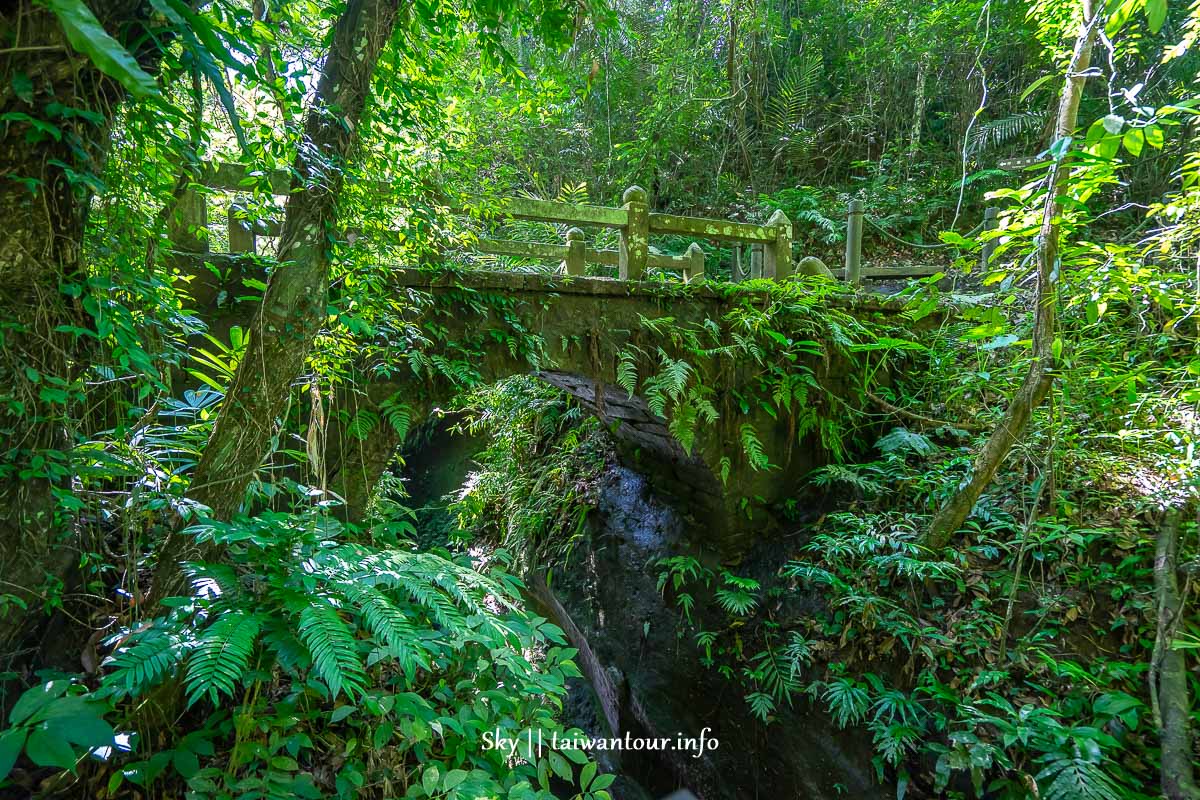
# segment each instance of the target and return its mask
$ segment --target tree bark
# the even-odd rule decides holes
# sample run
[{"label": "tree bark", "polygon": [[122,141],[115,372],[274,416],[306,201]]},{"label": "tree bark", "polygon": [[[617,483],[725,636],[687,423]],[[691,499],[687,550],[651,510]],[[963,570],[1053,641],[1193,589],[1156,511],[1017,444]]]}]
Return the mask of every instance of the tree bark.
[{"label": "tree bark", "polygon": [[1190,727],[1190,702],[1186,660],[1183,652],[1172,648],[1172,643],[1184,610],[1177,579],[1177,554],[1180,535],[1180,512],[1170,509],[1158,533],[1154,569],[1157,603],[1157,637],[1149,677],[1151,697],[1154,701],[1161,746],[1161,783],[1164,797],[1168,800],[1200,800],[1200,792],[1195,779],[1193,759],[1193,742]]},{"label": "tree bark", "polygon": [[[24,114],[57,128],[58,137],[38,133],[29,123],[11,120],[0,124],[0,219],[7,221],[0,248],[0,652],[15,653],[40,616],[21,612],[18,604],[52,607],[79,563],[80,549],[71,515],[61,507],[57,498],[70,491],[72,432],[82,406],[77,374],[89,351],[87,341],[68,330],[92,330],[92,314],[86,310],[86,273],[82,247],[91,195],[89,185],[71,181],[71,172],[100,175],[108,152],[113,115],[125,91],[69,46],[58,20],[47,8],[26,0],[0,12],[4,49],[0,51],[0,115]],[[139,41],[151,49],[155,38],[145,35],[150,8],[138,0],[97,0],[88,4],[101,23],[120,43]],[[94,112],[96,119],[51,117],[46,110],[51,103]],[[137,54],[145,70],[157,72],[158,50],[144,49]],[[18,90],[17,75],[27,77],[26,90]]]},{"label": "tree bark", "polygon": [[918,61],[918,67],[914,97],[913,114],[909,146],[909,153],[914,154],[919,150],[924,122],[926,99],[926,92],[927,76],[930,64],[930,54],[923,54]]},{"label": "tree bark", "polygon": [[[1024,381],[1015,393],[1004,416],[976,459],[969,479],[935,515],[921,543],[932,551],[943,549],[965,521],[1015,443],[1022,437],[1034,410],[1044,401],[1052,385],[1056,358],[1053,351],[1056,325],[1055,303],[1060,226],[1058,221],[1063,208],[1058,199],[1066,190],[1069,171],[1063,160],[1054,161],[1047,180],[1047,192],[1038,244],[1037,278],[1034,302],[1033,358]],[[1072,135],[1075,128],[1098,22],[1103,15],[1093,9],[1091,0],[1083,0],[1081,28],[1075,44],[1058,107],[1055,140]]]},{"label": "tree bark", "polygon": [[[337,203],[344,180],[344,167],[358,141],[359,124],[368,99],[376,63],[395,26],[399,0],[351,0],[336,24],[332,43],[294,165],[297,176],[288,200],[280,242],[280,265],[272,275],[257,318],[251,327],[249,345],[226,397],[212,435],[196,469],[188,494],[190,499],[209,508],[214,518],[227,519],[241,507],[247,486],[269,452],[277,418],[283,413],[291,384],[301,375],[311,346],[326,317],[330,259],[329,240],[337,221]],[[220,551],[203,546],[179,529],[167,538],[159,552],[150,604],[184,590],[181,561],[213,559]]]}]

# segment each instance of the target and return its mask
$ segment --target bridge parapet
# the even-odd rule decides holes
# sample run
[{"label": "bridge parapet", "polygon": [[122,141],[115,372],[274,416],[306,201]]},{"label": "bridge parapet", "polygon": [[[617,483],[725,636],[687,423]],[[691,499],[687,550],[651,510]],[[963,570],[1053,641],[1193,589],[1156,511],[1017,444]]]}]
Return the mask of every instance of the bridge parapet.
[{"label": "bridge parapet", "polygon": [[[517,197],[465,203],[450,209],[452,213],[479,216],[485,219],[503,218],[553,223],[570,227],[562,243],[536,243],[478,238],[476,249],[481,253],[559,262],[562,273],[582,276],[586,263],[616,267],[619,280],[643,280],[648,268],[680,274],[685,283],[701,279],[705,273],[705,255],[695,240],[683,255],[655,254],[648,245],[651,236],[673,235],[699,240],[734,243],[736,250],[748,249],[754,267],[743,276],[782,280],[792,274],[793,223],[778,209],[765,224],[651,212],[645,190],[634,185],[625,191],[619,208]],[[210,247],[206,232],[209,221],[208,197],[203,191],[188,190],[181,200],[170,235],[176,250],[191,253],[209,253]],[[291,190],[290,174],[282,170],[256,175],[234,164],[206,164],[198,184],[209,189],[231,192],[245,191],[250,186],[266,186],[273,195],[287,195]],[[246,220],[245,209],[234,203],[227,210],[229,252],[237,254],[255,253],[257,237],[278,237],[283,226],[277,220]],[[593,249],[585,245],[583,227],[613,228],[620,233],[619,249]],[[391,193],[390,188],[382,183],[369,187],[383,196]]]},{"label": "bridge parapet", "polygon": [[[763,224],[650,211],[647,193],[634,185],[623,194],[621,207],[611,207],[518,197],[469,201],[448,209],[453,214],[489,220],[504,219],[547,222],[567,228],[562,242],[505,241],[481,237],[473,243],[479,253],[559,263],[561,273],[583,276],[587,264],[616,267],[619,280],[642,280],[649,269],[676,274],[689,283],[706,276],[705,253],[696,241],[731,243],[733,248],[732,281],[758,278],[782,280],[794,273],[835,275],[818,258],[793,259],[794,227],[784,212],[779,209]],[[934,275],[944,268],[931,265],[868,267],[863,264],[864,222],[895,243],[924,251],[952,246],[947,242],[936,244],[910,243],[894,237],[868,216],[864,202],[852,198],[847,209],[845,261],[840,277],[855,285],[866,279],[904,279]],[[198,184],[210,191],[245,192],[250,186],[281,197],[292,192],[290,172],[282,170],[254,174],[238,164],[206,163]],[[177,252],[208,254],[209,203],[205,189],[185,191],[171,226],[171,239]],[[278,220],[248,219],[245,209],[235,202],[226,210],[230,254],[256,253],[258,237],[279,237],[282,226]],[[980,264],[986,272],[1000,234],[997,208],[987,208],[982,223],[963,236],[970,237],[982,230]],[[649,245],[650,236],[680,236],[694,241],[680,256],[656,253]],[[616,229],[620,235],[618,249],[596,249],[586,245],[584,228]],[[395,195],[393,187],[384,182],[368,183],[368,190],[382,197]],[[348,231],[351,240],[361,238],[362,231]]]}]

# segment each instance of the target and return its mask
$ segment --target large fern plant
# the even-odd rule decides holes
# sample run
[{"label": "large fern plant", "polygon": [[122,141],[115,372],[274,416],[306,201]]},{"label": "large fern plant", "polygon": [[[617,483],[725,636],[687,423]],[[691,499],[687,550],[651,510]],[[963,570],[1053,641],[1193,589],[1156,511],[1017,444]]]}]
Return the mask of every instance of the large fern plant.
[{"label": "large fern plant", "polygon": [[235,695],[252,665],[260,669],[272,664],[297,677],[312,676],[333,696],[360,696],[367,686],[366,667],[390,659],[410,682],[418,670],[428,670],[446,652],[474,643],[492,646],[503,643],[507,634],[495,610],[513,609],[513,588],[440,555],[398,549],[378,550],[336,540],[342,526],[335,520],[318,513],[295,515],[270,512],[228,522],[206,521],[190,529],[198,538],[222,543],[232,557],[227,564],[191,564],[186,567],[196,594],[176,600],[172,614],[116,638],[106,684],[115,695],[140,694],[178,668],[183,670],[190,703]]},{"label": "large fern plant", "polygon": [[[273,741],[290,741],[286,770],[272,749],[240,755],[257,781],[288,779],[264,796],[296,797],[296,781],[311,783],[319,767],[346,748],[325,726],[328,743],[304,734],[304,726],[327,715],[345,738],[367,737],[375,755],[353,768],[360,775],[378,762],[387,780],[426,786],[426,796],[502,796],[549,799],[550,772],[570,779],[566,762],[553,767],[545,754],[529,753],[514,764],[502,750],[490,749],[482,737],[486,731],[562,730],[554,719],[561,710],[566,678],[579,676],[560,630],[516,608],[518,580],[496,568],[485,575],[447,555],[401,548],[379,549],[346,542],[343,526],[319,508],[296,514],[268,512],[230,522],[205,521],[189,529],[198,539],[219,542],[228,556],[222,564],[188,564],[192,595],[164,601],[171,613],[115,635],[99,695],[119,704],[131,697],[136,706],[157,684],[180,680],[190,706],[212,716],[213,728],[204,737],[229,736],[221,724],[229,708],[240,709],[233,716],[271,727]],[[172,761],[196,798],[238,796],[238,770],[218,762],[200,769],[196,757],[214,757],[212,747]],[[130,762],[122,774],[146,788],[163,771],[162,753],[147,753],[147,760]],[[336,795],[355,796],[360,779],[338,775]],[[457,724],[464,708],[474,709],[472,725]],[[438,749],[430,750],[432,730],[440,730]],[[355,709],[370,709],[370,716],[356,722]]]}]

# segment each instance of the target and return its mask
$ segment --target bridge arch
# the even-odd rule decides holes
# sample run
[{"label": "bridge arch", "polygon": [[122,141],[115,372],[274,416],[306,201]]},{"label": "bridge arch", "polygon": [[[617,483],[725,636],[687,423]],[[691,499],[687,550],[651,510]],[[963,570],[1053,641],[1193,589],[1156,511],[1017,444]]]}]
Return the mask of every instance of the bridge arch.
[{"label": "bridge arch", "polygon": [[[397,286],[421,295],[412,323],[431,333],[421,354],[397,353],[411,363],[392,369],[388,380],[371,380],[360,394],[342,402],[353,413],[364,408],[378,417],[387,401],[404,397],[415,423],[462,390],[453,380],[454,367],[435,371],[409,368],[414,357],[420,366],[442,358],[470,371],[473,382],[491,383],[511,376],[531,374],[569,393],[601,420],[614,435],[622,460],[641,468],[656,491],[711,535],[710,545],[727,555],[741,550],[753,535],[773,525],[772,507],[786,499],[800,476],[830,459],[816,435],[796,436],[795,418],[758,404],[747,409],[745,399],[762,376],[762,365],[723,357],[696,359],[694,347],[681,338],[650,333],[656,322],[682,331],[723,326],[730,311],[746,304],[747,296],[769,302],[769,292],[700,284],[687,286],[522,273],[432,273],[404,269],[395,276]],[[617,366],[630,351],[666,359],[687,359],[712,392],[710,402],[719,413],[715,420],[697,425],[690,450],[672,432],[670,415],[654,414],[641,382],[633,394],[622,388]],[[329,488],[344,498],[351,517],[362,512],[380,474],[403,443],[395,430],[379,424],[364,439],[341,432],[331,436]],[[824,393],[814,392],[809,402],[827,404],[819,413],[846,415],[846,408],[829,405],[826,394],[839,394],[844,404],[853,403],[853,365],[832,346],[809,355],[804,363]],[[750,425],[774,468],[757,470],[748,463],[741,438],[745,425]],[[879,303],[866,303],[870,314],[881,310]]]}]

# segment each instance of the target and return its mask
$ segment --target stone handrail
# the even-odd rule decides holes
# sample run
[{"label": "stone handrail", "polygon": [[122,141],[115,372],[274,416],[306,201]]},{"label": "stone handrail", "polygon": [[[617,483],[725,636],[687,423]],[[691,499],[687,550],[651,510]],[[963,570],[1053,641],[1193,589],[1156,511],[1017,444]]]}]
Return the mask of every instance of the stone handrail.
[{"label": "stone handrail", "polygon": [[[679,235],[696,239],[732,242],[751,247],[754,277],[783,279],[792,273],[792,222],[778,209],[766,224],[759,224],[650,212],[646,191],[635,185],[625,191],[620,208],[522,198],[509,198],[480,205],[486,215],[570,225],[563,244],[532,243],[479,239],[479,252],[528,258],[560,261],[567,275],[583,275],[586,263],[616,265],[621,280],[641,280],[648,268],[678,271],[689,282],[704,276],[704,252],[694,241],[684,255],[673,256],[649,252],[650,235]],[[208,253],[207,237],[196,233],[208,225],[208,202],[203,192],[188,191],[181,198],[170,234],[177,251]],[[257,175],[235,164],[206,164],[198,183],[213,190],[238,191],[265,180],[272,194],[288,194],[292,177],[283,169]],[[281,227],[279,222],[240,220],[240,209],[235,205],[228,210],[229,245],[231,253],[254,253],[257,236],[279,236]],[[585,246],[581,225],[619,230],[620,237],[618,250],[596,250]],[[389,185],[381,183],[368,187],[383,195],[391,193]],[[465,208],[452,208],[453,213],[469,213]]]},{"label": "stone handrail", "polygon": [[[620,208],[518,197],[474,202],[450,209],[453,214],[547,222],[570,226],[562,243],[533,243],[480,238],[475,245],[480,253],[558,262],[568,275],[584,275],[586,263],[616,267],[621,280],[641,280],[648,268],[679,272],[688,283],[705,275],[705,253],[694,241],[682,256],[650,252],[650,235],[677,235],[694,239],[733,243],[734,258],[733,281],[755,278],[786,279],[796,267],[792,254],[793,228],[790,219],[779,209],[763,224],[650,212],[646,191],[635,185],[625,191]],[[940,271],[940,267],[919,265],[884,268],[865,268],[861,262],[865,205],[857,198],[848,203],[843,278],[854,285],[866,278],[898,278],[928,276]],[[241,165],[205,163],[198,184],[212,189],[236,192],[264,183],[272,194],[285,195],[291,191],[291,173],[282,170],[254,174]],[[208,205],[205,193],[189,190],[182,196],[169,234],[177,252],[208,253],[207,237],[197,233],[208,225]],[[237,204],[227,210],[230,253],[254,253],[257,236],[280,236],[281,224],[273,220],[245,220]],[[616,229],[621,237],[617,250],[599,250],[586,246],[582,226]],[[994,238],[984,238],[980,261],[985,270],[996,247]],[[817,259],[805,259],[798,264],[801,271],[831,274]],[[980,228],[986,232],[997,228],[997,209],[988,208]],[[367,189],[383,197],[394,193],[394,187],[384,182],[367,183]],[[748,264],[744,264],[743,249],[749,252]]]}]

